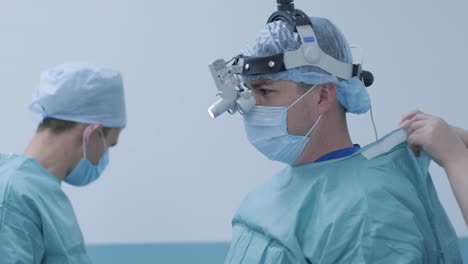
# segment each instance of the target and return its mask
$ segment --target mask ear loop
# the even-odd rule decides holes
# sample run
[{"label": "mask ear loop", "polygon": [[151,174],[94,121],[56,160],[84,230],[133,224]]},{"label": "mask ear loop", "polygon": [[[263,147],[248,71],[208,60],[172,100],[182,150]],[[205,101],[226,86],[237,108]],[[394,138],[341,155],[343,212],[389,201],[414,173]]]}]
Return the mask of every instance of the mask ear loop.
[{"label": "mask ear loop", "polygon": [[[370,103],[370,116],[373,128],[376,141],[379,140],[378,132],[374,117],[372,105],[372,103]],[[361,47],[357,45],[353,45],[349,47],[351,48],[349,49],[358,49],[360,52],[360,57],[357,63],[363,65],[364,56],[363,55],[363,51]],[[362,83],[362,80],[361,81]]]},{"label": "mask ear loop", "polygon": [[86,160],[87,159],[86,148],[86,136],[85,138],[86,132],[89,128],[89,126],[88,126],[83,133],[83,139],[82,137],[83,144],[82,142],[83,152],[83,156]]},{"label": "mask ear loop", "polygon": [[107,150],[108,148],[108,146],[105,140],[104,134],[102,130],[102,129],[99,130],[100,136],[101,137],[104,147],[104,149]]},{"label": "mask ear loop", "polygon": [[321,114],[320,115],[312,127],[305,136],[306,137],[308,137],[314,129],[318,124],[321,119],[323,115],[323,113]]},{"label": "mask ear loop", "polygon": [[317,87],[317,85],[313,85],[310,89],[301,96],[286,109],[286,111],[293,107],[296,104],[301,100],[315,88]]}]

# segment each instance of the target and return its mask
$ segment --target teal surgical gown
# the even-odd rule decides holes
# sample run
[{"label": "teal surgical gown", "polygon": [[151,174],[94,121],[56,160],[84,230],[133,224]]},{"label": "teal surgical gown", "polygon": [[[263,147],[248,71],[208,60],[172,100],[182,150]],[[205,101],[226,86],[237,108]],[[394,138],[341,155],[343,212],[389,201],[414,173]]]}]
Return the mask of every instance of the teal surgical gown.
[{"label": "teal surgical gown", "polygon": [[61,182],[58,178],[51,174],[37,162],[31,158],[20,155],[5,155],[0,157],[0,264],[52,264],[65,263],[69,264],[80,263],[91,263],[86,253],[84,241],[71,204],[69,200],[61,188]]},{"label": "teal surgical gown", "polygon": [[425,155],[416,158],[405,141],[406,131],[398,130],[393,133],[347,157],[300,166],[285,168],[247,196],[233,219],[233,238],[225,264],[307,264],[314,263],[327,264],[372,263],[385,264],[408,263],[448,263],[453,264],[462,263],[457,236],[439,200],[428,171],[430,159]]}]

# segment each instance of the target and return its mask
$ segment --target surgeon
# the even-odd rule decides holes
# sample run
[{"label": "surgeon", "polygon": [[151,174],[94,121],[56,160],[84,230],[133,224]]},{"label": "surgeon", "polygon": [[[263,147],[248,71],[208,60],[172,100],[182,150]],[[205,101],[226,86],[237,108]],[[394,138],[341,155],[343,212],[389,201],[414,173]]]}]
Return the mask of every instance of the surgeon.
[{"label": "surgeon", "polygon": [[408,142],[413,148],[418,156],[422,148],[439,166],[443,167],[448,177],[451,186],[468,227],[468,135],[468,131],[461,128],[451,126],[444,120],[438,117],[419,111],[407,113],[402,119],[400,125],[408,130]]},{"label": "surgeon", "polygon": [[[245,85],[253,94],[257,105],[243,115],[244,124],[248,140],[258,151],[271,160],[282,162],[287,166],[253,191],[245,198],[233,219],[233,238],[225,264],[246,264],[375,263],[387,264],[402,263],[462,263],[456,234],[439,200],[428,171],[430,157],[424,152],[416,157],[407,143],[407,131],[403,129],[397,130],[368,146],[361,147],[351,141],[345,114],[364,114],[370,110],[370,99],[361,79],[357,76],[350,78],[341,78],[332,73],[333,66],[326,70],[318,64],[283,69],[278,72],[251,75],[244,72],[243,78]],[[322,51],[337,60],[349,64],[353,62],[349,45],[340,30],[327,19],[312,17],[311,22],[316,38],[302,38],[291,24],[284,21],[271,21],[247,47],[242,50],[242,56],[249,58],[260,58],[297,50],[306,42],[317,41]],[[271,69],[275,63],[269,63]]]},{"label": "surgeon", "polygon": [[30,110],[38,116],[40,122],[36,132],[23,154],[0,155],[0,263],[10,264],[17,263],[39,264],[66,263],[91,263],[87,254],[83,237],[71,204],[61,187],[63,181],[74,186],[86,186],[99,178],[108,164],[110,148],[117,144],[120,132],[126,125],[126,115],[122,77],[120,73],[110,68],[84,64],[68,64],[55,67],[42,73],[39,85],[34,93]]}]

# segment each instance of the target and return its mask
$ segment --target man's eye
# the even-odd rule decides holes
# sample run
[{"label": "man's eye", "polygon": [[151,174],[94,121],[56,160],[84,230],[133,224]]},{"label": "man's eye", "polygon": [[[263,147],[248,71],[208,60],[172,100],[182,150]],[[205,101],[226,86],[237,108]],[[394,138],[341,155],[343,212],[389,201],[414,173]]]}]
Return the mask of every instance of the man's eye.
[{"label": "man's eye", "polygon": [[265,89],[260,89],[261,94],[263,95],[267,95],[273,91]]}]

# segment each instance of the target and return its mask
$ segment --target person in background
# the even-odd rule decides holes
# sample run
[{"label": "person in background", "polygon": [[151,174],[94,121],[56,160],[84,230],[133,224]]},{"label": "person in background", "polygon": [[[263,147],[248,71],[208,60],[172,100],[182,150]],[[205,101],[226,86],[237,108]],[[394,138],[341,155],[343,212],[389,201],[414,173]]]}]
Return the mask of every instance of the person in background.
[{"label": "person in background", "polygon": [[61,187],[63,181],[76,186],[85,186],[98,179],[109,162],[109,149],[117,144],[120,132],[126,125],[126,116],[122,75],[113,69],[86,64],[64,64],[48,70],[41,75],[40,83],[33,96],[30,110],[39,116],[40,123],[34,136],[23,154],[0,155],[0,264],[24,263],[33,264],[62,263],[76,264],[91,263],[87,254],[83,237],[71,204]]}]

